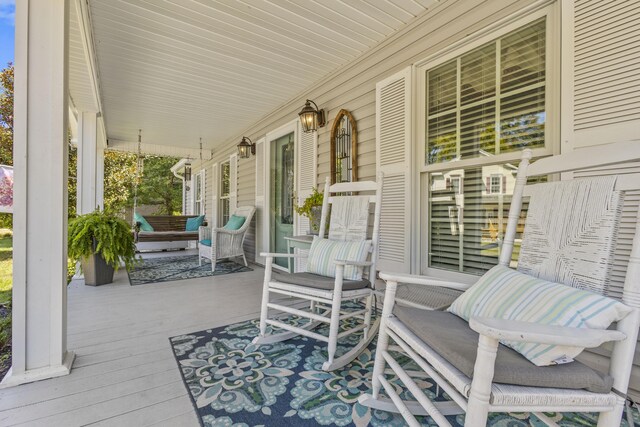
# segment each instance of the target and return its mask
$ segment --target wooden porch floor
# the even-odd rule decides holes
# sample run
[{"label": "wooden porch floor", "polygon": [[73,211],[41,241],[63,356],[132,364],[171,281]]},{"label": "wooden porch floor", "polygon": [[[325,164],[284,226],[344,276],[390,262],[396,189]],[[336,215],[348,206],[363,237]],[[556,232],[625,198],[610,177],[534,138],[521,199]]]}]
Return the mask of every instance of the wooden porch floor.
[{"label": "wooden porch floor", "polygon": [[260,304],[263,269],[252,264],[253,271],[198,279],[134,286],[130,286],[125,272],[116,273],[116,279],[113,284],[97,287],[84,286],[83,281],[75,281],[70,285],[68,295],[68,348],[77,354],[71,375],[24,385],[0,391],[0,426],[26,425],[33,426],[72,426],[89,425],[112,426],[199,426],[168,341],[169,337],[258,317]]}]

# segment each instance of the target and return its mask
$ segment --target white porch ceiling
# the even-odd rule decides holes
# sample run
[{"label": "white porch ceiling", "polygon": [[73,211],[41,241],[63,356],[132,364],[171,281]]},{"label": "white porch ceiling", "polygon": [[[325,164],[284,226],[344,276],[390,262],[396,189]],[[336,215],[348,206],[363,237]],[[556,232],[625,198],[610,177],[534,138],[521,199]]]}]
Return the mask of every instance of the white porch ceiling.
[{"label": "white porch ceiling", "polygon": [[90,72],[87,60],[86,51],[84,47],[76,2],[72,0],[69,13],[69,88],[74,106],[80,111],[98,111],[98,107],[96,101],[93,88],[91,83]]},{"label": "white porch ceiling", "polygon": [[[197,148],[201,136],[205,147],[210,148],[236,135],[256,121],[295,97],[329,74],[352,61],[407,25],[438,1],[434,0],[124,0],[89,0],[89,5],[104,116],[109,140],[136,141],[138,128],[143,128],[143,139],[146,143]],[[72,97],[79,100],[85,96],[82,83],[71,82],[70,87]],[[78,74],[72,70],[71,81]]]}]

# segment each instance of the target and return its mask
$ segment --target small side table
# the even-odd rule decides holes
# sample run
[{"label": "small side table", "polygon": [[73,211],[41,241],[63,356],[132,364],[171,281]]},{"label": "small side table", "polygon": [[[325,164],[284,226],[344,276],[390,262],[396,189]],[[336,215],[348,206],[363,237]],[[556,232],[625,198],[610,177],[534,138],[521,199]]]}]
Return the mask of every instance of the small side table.
[{"label": "small side table", "polygon": [[[286,242],[287,240],[288,252],[289,254],[293,254],[295,252],[295,248],[304,249],[309,249],[313,241],[314,235],[300,235],[298,236],[285,237]],[[288,268],[290,273],[293,273],[294,267],[293,269],[294,264],[293,262],[294,258],[288,258]]]}]

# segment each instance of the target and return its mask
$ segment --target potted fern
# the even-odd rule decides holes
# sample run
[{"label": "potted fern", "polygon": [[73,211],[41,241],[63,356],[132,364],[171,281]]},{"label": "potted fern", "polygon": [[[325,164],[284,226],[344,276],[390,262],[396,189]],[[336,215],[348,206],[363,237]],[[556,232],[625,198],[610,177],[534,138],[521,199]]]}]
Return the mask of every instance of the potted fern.
[{"label": "potted fern", "polygon": [[323,193],[320,193],[316,188],[312,188],[312,192],[304,201],[302,205],[295,205],[294,208],[299,215],[306,216],[310,221],[310,230],[309,234],[317,235],[319,231],[322,213]]},{"label": "potted fern", "polygon": [[94,286],[112,283],[114,273],[123,263],[127,270],[131,269],[135,262],[135,244],[133,234],[128,224],[123,220],[113,215],[98,210],[91,213],[78,216],[69,222],[68,243],[68,257],[75,261],[81,261],[82,268],[85,278],[85,284]]}]

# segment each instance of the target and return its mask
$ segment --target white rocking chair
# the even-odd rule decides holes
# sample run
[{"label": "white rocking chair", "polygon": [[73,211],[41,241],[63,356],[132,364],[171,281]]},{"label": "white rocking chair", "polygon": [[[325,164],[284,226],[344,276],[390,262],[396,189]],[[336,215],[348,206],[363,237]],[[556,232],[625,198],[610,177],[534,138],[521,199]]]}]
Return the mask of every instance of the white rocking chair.
[{"label": "white rocking chair", "polygon": [[[595,194],[589,192],[578,206],[568,200],[552,204],[547,193],[553,184],[566,187],[572,183],[579,185],[579,179],[550,183],[527,185],[527,178],[640,160],[640,144],[632,142],[586,148],[568,154],[541,159],[529,166],[531,151],[525,150],[519,168],[499,263],[508,268],[511,260],[523,196],[532,195],[518,267],[521,273],[576,287],[576,276],[600,267],[602,273],[595,287],[589,285],[587,290],[614,298],[619,297],[630,312],[616,324],[616,330],[583,329],[471,316],[469,323],[449,312],[424,310],[398,305],[395,296],[399,283],[418,285],[426,289],[438,287],[464,291],[469,285],[449,283],[430,277],[380,272],[380,277],[387,283],[373,375],[372,394],[362,395],[359,400],[364,406],[400,413],[410,426],[420,426],[414,415],[428,415],[440,426],[451,426],[445,416],[466,413],[465,427],[485,426],[490,412],[531,412],[550,426],[558,425],[541,412],[599,412],[598,427],[619,426],[622,416],[632,368],[640,322],[640,213],[631,218],[638,218],[633,226],[628,225],[625,234],[633,236],[633,243],[625,274],[623,291],[610,287],[610,274],[616,242],[617,221],[603,234],[599,229],[600,223],[588,230],[589,236],[574,252],[557,252],[549,256],[542,244],[525,246],[529,235],[539,236],[545,223],[555,225],[553,218],[573,204],[575,210],[566,211],[569,225],[579,211],[589,209]],[[537,386],[497,380],[505,376],[505,352],[512,352],[498,341],[594,348],[606,342],[613,343],[607,383],[614,386],[596,392],[578,387],[570,389],[559,374],[562,370],[579,368],[583,372],[603,376],[577,361],[566,364],[538,367],[512,351],[519,364],[536,382]],[[413,378],[417,373],[405,371],[392,355],[397,351],[406,354],[453,400],[432,402],[419,388]],[[618,175],[603,197],[623,197],[629,191],[640,189],[640,173]],[[388,366],[417,400],[405,402],[384,376]],[[443,350],[442,340],[457,341],[456,357]],[[466,350],[467,358],[466,370],[453,360]],[[533,213],[534,201],[544,217],[541,222]],[[590,251],[590,244],[600,244],[609,251]],[[511,365],[511,374],[522,372]],[[540,386],[537,382],[544,378],[548,384]],[[383,388],[389,398],[380,395]],[[593,254],[602,255],[596,262]]]},{"label": "white rocking chair", "polygon": [[238,208],[232,213],[235,215],[245,217],[245,221],[238,230],[230,230],[223,228],[212,228],[201,226],[199,229],[199,241],[198,245],[199,255],[199,264],[201,267],[203,258],[211,260],[211,270],[215,271],[216,264],[217,260],[238,257],[242,257],[245,266],[248,265],[244,252],[243,243],[248,229],[255,211],[255,207],[251,206],[243,206]]},{"label": "white rocking chair", "polygon": [[[308,255],[261,253],[265,260],[265,271],[259,336],[252,341],[257,344],[265,344],[283,341],[299,335],[303,335],[327,343],[328,359],[321,368],[326,371],[335,370],[349,363],[369,344],[378,331],[379,315],[372,324],[373,294],[376,271],[381,202],[382,174],[379,174],[377,182],[367,181],[329,185],[328,177],[325,186],[319,237],[324,237],[330,205],[332,205],[328,240],[362,241],[367,239],[369,212],[371,203],[375,206],[373,233],[367,261],[332,259],[335,264],[335,278],[306,272],[272,274],[273,258],[278,257],[304,258]],[[360,340],[349,352],[335,358],[338,340],[357,333],[362,333]],[[303,301],[307,309],[301,309],[270,302],[270,294],[289,296]],[[348,265],[363,269],[362,280],[347,280],[342,278]],[[302,326],[297,326],[280,319],[282,313],[301,317],[309,320]],[[349,324],[344,331],[340,331],[340,326],[346,319],[363,321],[355,326]],[[312,330],[321,324],[329,324],[328,336]],[[343,302],[364,302],[364,307],[346,307]],[[285,330],[282,332],[268,332],[267,325]],[[374,193],[370,195],[351,196],[347,194],[365,192]],[[270,316],[269,309],[277,312]]]}]

